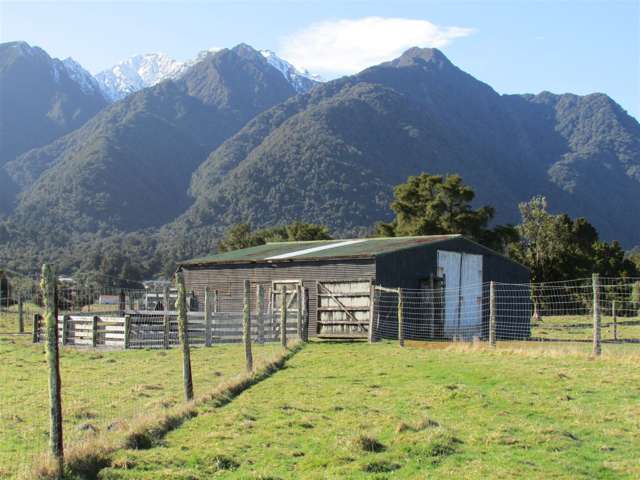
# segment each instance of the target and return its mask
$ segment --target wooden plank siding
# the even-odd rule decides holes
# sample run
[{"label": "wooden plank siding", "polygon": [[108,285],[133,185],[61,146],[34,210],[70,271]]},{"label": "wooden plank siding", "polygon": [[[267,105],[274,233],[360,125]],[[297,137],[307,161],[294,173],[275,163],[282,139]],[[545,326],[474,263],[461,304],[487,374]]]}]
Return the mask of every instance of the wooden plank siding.
[{"label": "wooden plank siding", "polygon": [[[246,278],[254,284],[261,284],[270,286],[272,282],[286,280],[301,280],[303,287],[309,291],[309,336],[316,336],[318,331],[317,314],[318,297],[316,281],[374,280],[376,272],[374,259],[350,259],[344,260],[301,262],[303,261],[246,264],[206,265],[184,265],[183,269],[187,291],[193,291],[199,305],[203,305],[205,287],[209,287],[210,291],[218,291],[220,306],[220,311],[238,312],[242,310],[242,283]],[[251,304],[252,312],[256,309],[255,290],[252,291]]]}]

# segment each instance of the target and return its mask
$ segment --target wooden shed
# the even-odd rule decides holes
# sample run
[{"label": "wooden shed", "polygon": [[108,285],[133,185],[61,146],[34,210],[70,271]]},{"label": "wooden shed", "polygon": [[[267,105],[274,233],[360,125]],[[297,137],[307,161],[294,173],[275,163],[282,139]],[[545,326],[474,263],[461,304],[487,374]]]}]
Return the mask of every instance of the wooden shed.
[{"label": "wooden shed", "polygon": [[[458,319],[467,302],[476,305],[483,300],[483,289],[489,281],[519,284],[526,284],[529,280],[529,272],[527,268],[504,256],[460,235],[401,237],[271,243],[182,262],[179,267],[184,273],[187,290],[193,291],[198,302],[203,302],[205,288],[219,292],[220,311],[241,311],[242,282],[248,279],[254,284],[264,285],[274,293],[271,304],[275,311],[283,301],[277,297],[279,291],[284,291],[287,304],[295,305],[294,298],[297,284],[307,292],[310,336],[345,338],[366,337],[372,302],[371,285],[393,288],[443,290],[443,298],[456,298],[450,306],[443,300],[441,323],[445,326],[457,312]],[[524,314],[508,322],[520,322],[519,336],[528,336],[530,315]],[[481,309],[476,320],[481,327],[488,322],[488,311]],[[499,318],[498,335],[504,338],[509,336],[507,327],[501,330]],[[393,336],[393,324],[387,331]],[[447,335],[445,327],[438,335]]]}]

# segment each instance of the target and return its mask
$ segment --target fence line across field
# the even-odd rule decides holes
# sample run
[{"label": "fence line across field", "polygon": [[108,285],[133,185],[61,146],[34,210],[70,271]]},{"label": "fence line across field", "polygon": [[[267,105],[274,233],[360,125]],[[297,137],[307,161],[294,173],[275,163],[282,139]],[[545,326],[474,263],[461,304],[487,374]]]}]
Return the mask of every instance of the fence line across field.
[{"label": "fence line across field", "polygon": [[[74,298],[73,302],[57,302],[58,315],[51,315],[56,306],[49,303],[49,328],[44,320],[45,312],[36,302],[43,297],[36,292],[32,303],[37,307],[27,322],[33,342],[39,342],[50,353],[57,344],[57,365],[60,372],[59,391],[52,399],[56,406],[54,457],[61,458],[63,448],[80,443],[89,436],[125,428],[137,419],[152,414],[159,414],[246,372],[250,375],[256,369],[276,358],[298,338],[304,339],[308,330],[307,292],[300,285],[284,286],[244,281],[223,292],[209,290],[204,301],[184,292],[172,298],[172,288],[150,298],[141,290],[110,290],[112,304],[104,305],[95,302],[103,292],[69,292],[59,289],[47,298]],[[45,412],[54,411],[47,407],[47,366],[35,361],[36,366],[29,376],[30,381],[19,381],[12,390],[0,394],[0,402],[10,415],[5,418],[24,418],[22,411],[28,405],[44,415],[33,415],[11,427],[24,446],[37,445],[42,450],[46,446],[39,433],[46,424]],[[22,353],[27,364],[33,355],[42,355],[40,344],[30,347],[25,334]],[[59,429],[64,430],[64,445],[58,434]]]},{"label": "fence line across field", "polygon": [[594,353],[598,354],[601,343],[640,343],[640,278],[601,278],[595,274],[594,278],[539,284],[521,284],[490,282],[482,284],[481,294],[471,301],[466,297],[478,291],[477,287],[447,290],[446,288],[430,289],[384,288],[374,286],[372,290],[373,304],[369,319],[369,341],[392,339],[403,345],[405,340],[426,340],[459,341],[484,340],[493,345],[498,341],[594,342]]},{"label": "fence line across field", "polygon": [[[67,345],[132,349],[139,348],[169,348],[179,345],[177,310],[164,309],[164,305],[172,308],[176,306],[165,291],[163,300],[154,304],[155,310],[131,310],[127,307],[136,306],[135,302],[128,302],[129,295],[136,293],[137,298],[144,299],[138,292],[123,293],[117,311],[96,313],[82,307],[79,312],[65,312],[57,316],[60,343]],[[204,301],[198,302],[193,298],[186,300],[190,309],[187,313],[189,340],[191,346],[208,346],[221,343],[235,343],[243,341],[243,325],[244,307],[242,302],[236,302],[235,290],[226,295],[206,289]],[[277,342],[281,340],[283,309],[282,290],[265,284],[254,283],[249,285],[249,314],[254,319],[249,330],[252,341],[259,343]],[[299,286],[285,291],[285,338],[302,338],[308,334],[308,322],[307,293]],[[44,341],[44,328],[42,315],[38,313],[32,315],[32,333],[34,342]],[[221,310],[220,304],[229,308],[236,304],[240,307],[229,311]],[[141,305],[146,307],[146,301]]]}]

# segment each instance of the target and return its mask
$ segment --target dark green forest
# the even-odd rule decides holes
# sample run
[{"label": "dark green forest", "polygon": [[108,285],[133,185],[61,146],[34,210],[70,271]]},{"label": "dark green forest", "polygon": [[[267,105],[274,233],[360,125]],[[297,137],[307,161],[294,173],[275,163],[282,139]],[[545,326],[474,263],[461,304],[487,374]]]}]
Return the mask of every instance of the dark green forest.
[{"label": "dark green forest", "polygon": [[[250,46],[240,45],[205,56],[178,79],[168,80],[105,106],[100,99],[81,95],[69,78],[49,78],[45,95],[27,96],[20,89],[59,64],[42,50],[22,42],[0,45],[0,94],[12,112],[2,116],[0,172],[0,265],[22,273],[36,272],[43,261],[54,262],[61,273],[99,276],[113,282],[173,275],[178,261],[238,246],[276,240],[458,232],[529,265],[535,279],[561,279],[592,273],[631,275],[638,264],[638,251],[623,252],[640,243],[640,219],[628,213],[640,207],[640,124],[604,93],[577,96],[572,94],[502,95],[457,67],[440,50],[412,48],[391,62],[373,66],[357,74],[317,85],[306,94],[297,94],[284,77]],[[34,141],[5,148],[6,140],[23,123],[40,129],[49,136],[25,135]],[[548,257],[539,254],[545,239],[531,232],[552,232]],[[23,110],[48,118],[21,118]]]}]

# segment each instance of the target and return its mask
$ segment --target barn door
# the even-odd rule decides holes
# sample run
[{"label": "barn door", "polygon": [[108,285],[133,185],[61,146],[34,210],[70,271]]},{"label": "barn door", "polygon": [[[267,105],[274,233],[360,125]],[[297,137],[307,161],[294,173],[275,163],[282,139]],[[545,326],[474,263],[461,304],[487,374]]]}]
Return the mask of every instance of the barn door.
[{"label": "barn door", "polygon": [[448,338],[452,338],[458,333],[458,324],[460,308],[459,293],[460,295],[460,283],[462,254],[458,252],[451,252],[438,250],[438,276],[444,277],[444,336]]},{"label": "barn door", "polygon": [[370,304],[370,280],[349,280],[345,281],[317,281],[317,333],[319,337],[330,338],[367,338],[368,332]]},{"label": "barn door", "polygon": [[483,260],[482,255],[462,254],[461,285],[460,326],[463,337],[469,338],[476,336],[480,336],[482,332],[482,289],[483,267]]},{"label": "barn door", "polygon": [[444,276],[445,289],[444,294],[444,336],[450,338],[469,338],[481,334],[482,326],[482,256],[457,252],[443,251],[438,250],[438,276]]}]

